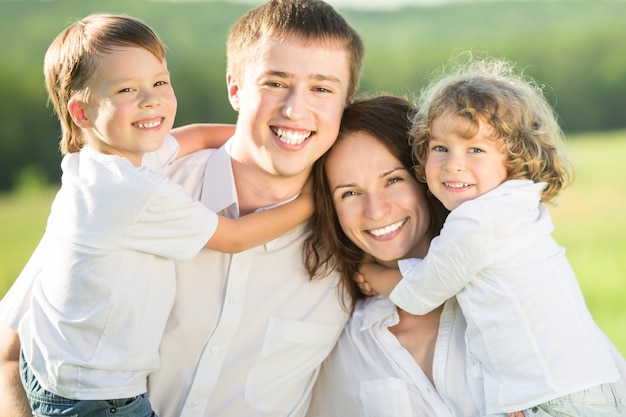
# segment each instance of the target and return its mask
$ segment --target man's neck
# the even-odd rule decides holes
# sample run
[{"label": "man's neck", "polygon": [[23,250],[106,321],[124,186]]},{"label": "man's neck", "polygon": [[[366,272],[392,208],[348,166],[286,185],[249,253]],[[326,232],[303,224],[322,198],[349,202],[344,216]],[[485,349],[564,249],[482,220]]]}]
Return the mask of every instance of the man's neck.
[{"label": "man's neck", "polygon": [[244,215],[249,214],[260,208],[267,207],[285,202],[297,196],[302,189],[307,179],[308,175],[304,172],[301,177],[282,177],[270,174],[257,167],[253,167],[235,160],[231,159],[234,178],[237,193],[239,208],[239,215]]}]

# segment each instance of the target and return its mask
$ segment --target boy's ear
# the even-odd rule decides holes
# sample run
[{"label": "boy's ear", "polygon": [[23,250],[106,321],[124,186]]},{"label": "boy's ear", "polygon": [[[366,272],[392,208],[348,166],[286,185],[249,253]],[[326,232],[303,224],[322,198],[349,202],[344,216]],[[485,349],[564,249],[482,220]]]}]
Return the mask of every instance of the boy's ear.
[{"label": "boy's ear", "polygon": [[68,103],[68,111],[70,116],[76,125],[81,128],[90,128],[91,126],[90,122],[87,117],[84,107],[84,103],[79,100],[75,98],[71,98]]},{"label": "boy's ear", "polygon": [[228,73],[227,72],[226,76],[228,95],[230,103],[233,109],[238,112],[240,108],[239,86],[237,81],[232,74]]}]

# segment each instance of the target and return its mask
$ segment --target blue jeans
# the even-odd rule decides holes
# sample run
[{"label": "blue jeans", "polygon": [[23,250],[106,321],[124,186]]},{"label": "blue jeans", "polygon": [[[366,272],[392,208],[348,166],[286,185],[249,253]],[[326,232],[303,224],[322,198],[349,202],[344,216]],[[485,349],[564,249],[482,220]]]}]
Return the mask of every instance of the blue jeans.
[{"label": "blue jeans", "polygon": [[563,396],[523,411],[526,417],[626,417],[626,388],[622,381],[609,384],[604,384],[582,391]]},{"label": "blue jeans", "polygon": [[72,417],[158,417],[153,411],[150,403],[145,393],[136,397],[130,398],[103,400],[78,400],[61,397],[44,389],[39,383],[33,374],[22,353],[20,357],[20,374],[34,417],[57,417],[61,416]]}]

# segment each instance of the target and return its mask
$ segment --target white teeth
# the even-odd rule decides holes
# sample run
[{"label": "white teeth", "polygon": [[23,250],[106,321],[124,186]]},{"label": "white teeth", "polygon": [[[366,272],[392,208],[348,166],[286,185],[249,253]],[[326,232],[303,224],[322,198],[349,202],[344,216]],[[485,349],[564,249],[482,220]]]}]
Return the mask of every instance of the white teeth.
[{"label": "white teeth", "polygon": [[406,219],[404,219],[396,223],[386,226],[382,228],[369,230],[369,233],[377,237],[383,236],[393,232],[399,229],[406,221]]},{"label": "white teeth", "polygon": [[158,126],[161,124],[161,120],[159,120],[155,121],[146,123],[137,123],[136,126],[140,128],[153,128]]},{"label": "white teeth", "polygon": [[457,183],[453,184],[449,183],[444,183],[447,187],[451,188],[455,188],[457,189],[467,187],[471,185],[468,183],[459,184]]},{"label": "white teeth", "polygon": [[281,140],[283,142],[290,145],[297,145],[303,143],[307,138],[311,136],[312,132],[306,132],[308,133],[300,132],[287,131],[277,128],[273,128],[272,130]]}]

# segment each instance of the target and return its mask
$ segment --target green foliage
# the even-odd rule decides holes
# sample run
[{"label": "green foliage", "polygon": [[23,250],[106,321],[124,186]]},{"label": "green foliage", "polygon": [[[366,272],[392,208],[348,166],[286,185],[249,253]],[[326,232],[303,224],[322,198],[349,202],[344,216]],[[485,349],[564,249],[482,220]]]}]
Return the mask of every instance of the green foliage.
[{"label": "green foliage", "polygon": [[[434,69],[445,63],[453,53],[468,49],[508,58],[547,86],[547,95],[555,106],[568,133],[626,128],[623,110],[626,106],[626,28],[623,18],[626,14],[626,2],[597,0],[463,2],[434,7],[413,7],[392,11],[365,11],[339,9],[363,36],[367,51],[360,91],[366,93],[383,91],[414,96]],[[225,40],[229,26],[251,6],[219,0],[180,2],[137,0],[66,0],[46,1],[24,0],[0,1],[0,87],[2,123],[0,127],[0,190],[12,189],[23,165],[37,166],[50,182],[58,181],[60,156],[58,152],[60,129],[51,108],[46,106],[46,96],[41,72],[43,57],[50,42],[68,23],[94,12],[126,13],[144,20],[158,32],[169,48],[168,62],[179,103],[177,125],[200,121],[233,122],[237,116],[228,103],[225,86]]]}]

